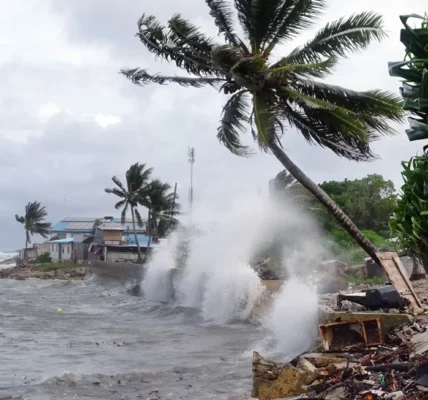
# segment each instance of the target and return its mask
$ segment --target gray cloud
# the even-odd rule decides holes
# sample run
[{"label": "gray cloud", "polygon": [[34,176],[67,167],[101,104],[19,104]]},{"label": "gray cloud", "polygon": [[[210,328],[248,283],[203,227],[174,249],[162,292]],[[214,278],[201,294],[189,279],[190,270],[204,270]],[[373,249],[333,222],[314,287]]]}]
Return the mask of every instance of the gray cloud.
[{"label": "gray cloud", "polygon": [[[182,204],[186,207],[189,175],[186,152],[189,145],[196,147],[195,182],[195,200],[208,208],[220,210],[229,207],[237,195],[255,194],[259,188],[267,193],[267,183],[282,167],[269,155],[261,154],[251,159],[238,159],[217,143],[215,135],[224,97],[212,89],[197,90],[171,86],[137,88],[117,73],[120,68],[140,66],[155,71],[175,71],[173,66],[156,61],[135,38],[136,22],[143,12],[156,14],[162,22],[177,11],[202,26],[211,36],[217,33],[203,1],[193,0],[178,3],[171,0],[149,3],[145,1],[85,0],[41,2],[30,0],[24,6],[10,1],[6,10],[0,4],[0,13],[9,17],[0,17],[0,40],[4,36],[6,43],[0,45],[0,73],[3,78],[0,96],[0,113],[1,183],[4,195],[0,203],[0,249],[12,249],[23,244],[23,232],[14,219],[14,213],[22,213],[26,203],[37,199],[47,206],[52,223],[64,216],[95,216],[113,214],[114,197],[104,194],[104,188],[112,185],[111,175],[123,176],[130,164],[139,161],[154,167],[156,176],[172,184],[178,181]],[[386,61],[402,59],[402,47],[398,40],[399,14],[424,11],[422,0],[413,0],[411,9],[402,2],[354,0],[345,3],[333,0],[327,16],[331,19],[356,11],[374,8],[384,14],[390,39],[342,63],[330,81],[357,89],[376,87],[396,91],[400,83],[387,75]],[[377,171],[400,185],[400,161],[413,155],[422,146],[408,142],[402,125],[399,136],[375,143],[375,149],[382,159],[372,163],[358,164],[337,158],[331,152],[310,146],[295,132],[287,132],[283,140],[284,147],[298,164],[316,181],[360,177]],[[95,122],[95,115],[116,115],[122,122],[103,128]],[[26,27],[26,32],[17,31],[16,20]],[[44,109],[62,112],[50,116]]]}]

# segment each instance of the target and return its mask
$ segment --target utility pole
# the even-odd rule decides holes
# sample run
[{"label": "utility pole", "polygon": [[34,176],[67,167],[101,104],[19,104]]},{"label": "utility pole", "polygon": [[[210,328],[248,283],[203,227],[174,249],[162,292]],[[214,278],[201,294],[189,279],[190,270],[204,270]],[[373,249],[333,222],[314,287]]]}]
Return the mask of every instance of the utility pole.
[{"label": "utility pole", "polygon": [[190,179],[189,198],[189,213],[191,212],[193,205],[193,199],[194,195],[193,188],[193,166],[195,162],[195,150],[193,147],[189,147],[188,150],[188,161],[190,165]]}]

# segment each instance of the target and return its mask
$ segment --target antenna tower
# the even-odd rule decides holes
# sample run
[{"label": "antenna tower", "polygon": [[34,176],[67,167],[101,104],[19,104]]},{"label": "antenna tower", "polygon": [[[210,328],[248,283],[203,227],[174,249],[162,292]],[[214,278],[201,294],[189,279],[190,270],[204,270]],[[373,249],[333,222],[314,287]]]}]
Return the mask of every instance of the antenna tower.
[{"label": "antenna tower", "polygon": [[195,150],[193,147],[189,147],[188,150],[188,161],[190,165],[190,179],[189,198],[189,212],[192,208],[193,204],[194,191],[193,193],[193,166],[195,162]]}]

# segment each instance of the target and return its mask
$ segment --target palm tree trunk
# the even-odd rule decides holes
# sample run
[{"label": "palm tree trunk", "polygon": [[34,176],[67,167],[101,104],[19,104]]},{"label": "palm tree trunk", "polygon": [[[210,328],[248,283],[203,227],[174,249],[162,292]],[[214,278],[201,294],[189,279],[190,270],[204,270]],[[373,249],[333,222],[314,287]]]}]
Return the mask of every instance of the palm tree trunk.
[{"label": "palm tree trunk", "polygon": [[138,236],[137,236],[135,220],[134,208],[132,205],[131,207],[132,223],[135,241],[136,241],[138,255],[138,259],[137,261],[138,263],[142,263],[142,257],[140,245],[138,240]]},{"label": "palm tree trunk", "polygon": [[25,232],[26,234],[25,246],[24,253],[24,262],[28,261],[27,260],[28,248],[28,231]]},{"label": "palm tree trunk", "polygon": [[149,251],[152,239],[151,233],[152,235],[151,228],[151,222],[152,214],[150,210],[148,212],[148,227],[147,231],[148,237],[149,237],[147,246],[146,250],[146,254],[145,258],[147,259],[149,255]]},{"label": "palm tree trunk", "polygon": [[329,197],[327,193],[308,177],[286,154],[276,143],[271,143],[270,148],[273,153],[281,163],[290,173],[294,178],[314,195],[327,209],[336,219],[341,225],[371,258],[380,265],[379,261],[376,255],[377,250],[376,246],[367,239],[353,222],[333,200]]}]

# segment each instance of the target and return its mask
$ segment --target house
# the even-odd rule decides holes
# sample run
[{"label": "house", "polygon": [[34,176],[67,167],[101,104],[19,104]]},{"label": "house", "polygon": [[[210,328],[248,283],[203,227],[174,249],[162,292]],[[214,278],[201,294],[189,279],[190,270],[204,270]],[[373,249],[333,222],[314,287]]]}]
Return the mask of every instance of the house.
[{"label": "house", "polygon": [[[76,218],[65,218],[51,227],[51,239],[63,239],[69,237],[74,237],[76,242],[82,242],[87,237],[93,233],[94,224],[97,220],[104,224],[120,224],[120,218],[116,218],[109,216],[98,218],[88,218],[84,217]],[[125,231],[132,231],[132,220],[127,219],[124,225],[121,225]],[[145,227],[137,227],[137,233],[143,234],[146,230]]]},{"label": "house", "polygon": [[[114,261],[136,261],[138,258],[138,252],[134,234],[127,230],[125,232],[125,227],[119,223],[109,222],[111,223],[105,223],[97,227],[95,232],[94,241],[89,250],[89,259],[93,260]],[[146,254],[149,243],[149,237],[138,233],[137,237],[142,252]],[[158,247],[158,243],[153,243],[152,247]]]},{"label": "house", "polygon": [[[123,225],[120,222],[120,218],[115,218],[110,216],[106,216],[101,218],[91,218],[83,217],[65,218],[52,226],[50,234],[51,240],[49,241],[50,247],[49,251],[53,261],[66,261],[71,260],[75,261],[92,259],[89,255],[89,248],[94,239],[94,225],[96,221],[100,221],[103,226],[108,226],[112,229],[106,230],[107,237],[111,231],[116,232],[117,240],[112,239],[112,241],[120,243],[125,232],[132,232],[132,220],[127,219]],[[145,233],[145,228],[137,227],[137,233],[141,234]],[[98,233],[96,228],[95,233]]]}]

